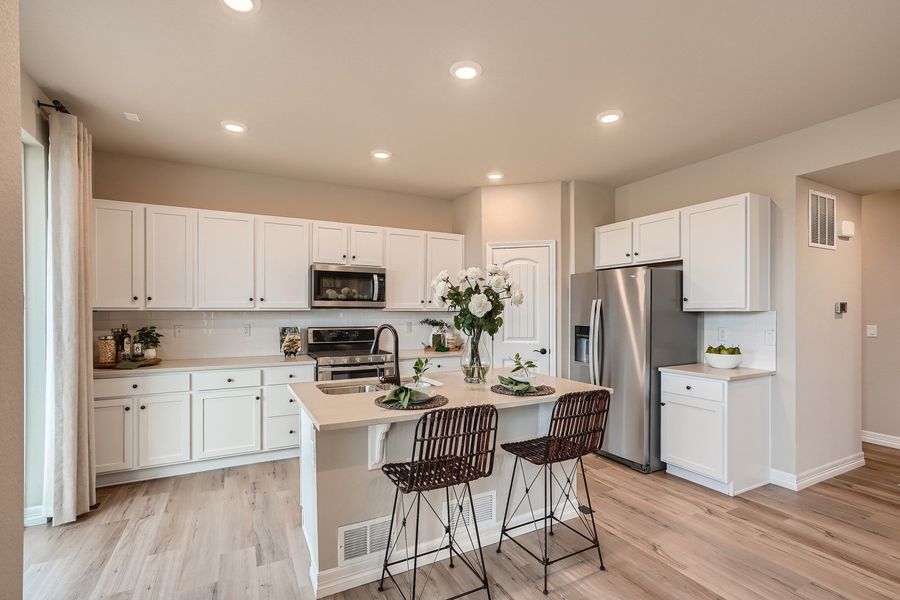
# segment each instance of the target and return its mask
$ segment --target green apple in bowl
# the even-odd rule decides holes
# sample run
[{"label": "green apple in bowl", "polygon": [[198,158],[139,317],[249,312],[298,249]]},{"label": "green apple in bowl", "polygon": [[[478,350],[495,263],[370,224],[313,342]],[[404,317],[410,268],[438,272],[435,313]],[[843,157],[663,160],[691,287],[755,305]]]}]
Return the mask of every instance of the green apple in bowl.
[{"label": "green apple in bowl", "polygon": [[708,346],[705,353],[705,357],[707,364],[714,368],[723,369],[730,369],[738,367],[742,361],[742,354],[739,346],[727,347],[720,344],[718,347]]}]

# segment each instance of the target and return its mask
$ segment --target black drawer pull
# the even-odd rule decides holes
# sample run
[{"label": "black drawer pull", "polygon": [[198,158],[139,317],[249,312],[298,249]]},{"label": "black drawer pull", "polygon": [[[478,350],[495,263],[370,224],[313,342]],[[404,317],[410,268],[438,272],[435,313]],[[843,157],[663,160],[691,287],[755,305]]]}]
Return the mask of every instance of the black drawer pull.
[{"label": "black drawer pull", "polygon": [[293,403],[294,401],[293,397],[292,399],[291,397],[289,400],[289,403]]},{"label": "black drawer pull", "polygon": [[256,400],[260,400],[260,396],[256,396],[255,398]]},{"label": "black drawer pull", "polygon": [[227,378],[226,382],[229,383],[233,383],[234,381],[234,379],[232,378]]},{"label": "black drawer pull", "polygon": [[147,301],[152,301],[152,297],[150,296],[148,296],[147,299]]},{"label": "black drawer pull", "polygon": [[145,410],[146,409],[146,405],[141,405],[140,408],[141,410]]},{"label": "black drawer pull", "polygon": [[688,385],[686,387],[687,390],[691,390],[692,388],[692,386]]},{"label": "black drawer pull", "polygon": [[661,402],[660,404],[661,406],[665,406],[666,404],[665,402]]},{"label": "black drawer pull", "polygon": [[133,296],[133,301],[137,301],[138,300],[138,296]]},{"label": "black drawer pull", "polygon": [[289,434],[293,434],[296,432],[293,430],[289,430]]},{"label": "black drawer pull", "polygon": [[126,412],[131,410],[131,407],[129,406],[125,406],[124,409]]},{"label": "black drawer pull", "polygon": [[288,378],[294,378],[294,374],[290,374],[289,373]]},{"label": "black drawer pull", "polygon": [[138,388],[138,384],[132,384],[132,389],[136,389]]}]

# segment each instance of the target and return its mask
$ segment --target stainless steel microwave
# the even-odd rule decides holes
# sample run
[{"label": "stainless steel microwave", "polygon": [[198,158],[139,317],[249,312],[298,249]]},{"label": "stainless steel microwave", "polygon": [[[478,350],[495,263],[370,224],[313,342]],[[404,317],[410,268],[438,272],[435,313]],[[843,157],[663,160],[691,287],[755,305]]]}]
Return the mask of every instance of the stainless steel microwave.
[{"label": "stainless steel microwave", "polygon": [[313,264],[310,268],[311,308],[383,308],[385,304],[385,268],[321,264]]}]

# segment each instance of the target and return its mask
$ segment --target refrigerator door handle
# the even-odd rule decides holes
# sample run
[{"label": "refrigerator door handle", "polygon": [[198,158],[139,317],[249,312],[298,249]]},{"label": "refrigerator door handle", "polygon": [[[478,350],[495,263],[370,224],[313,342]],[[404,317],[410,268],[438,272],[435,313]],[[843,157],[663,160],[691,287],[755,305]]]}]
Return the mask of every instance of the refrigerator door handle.
[{"label": "refrigerator door handle", "polygon": [[599,385],[600,371],[600,367],[597,360],[597,355],[598,345],[597,347],[598,331],[600,322],[601,306],[602,300],[598,299],[593,299],[591,307],[591,311],[589,337],[589,355],[590,383],[593,385]]}]

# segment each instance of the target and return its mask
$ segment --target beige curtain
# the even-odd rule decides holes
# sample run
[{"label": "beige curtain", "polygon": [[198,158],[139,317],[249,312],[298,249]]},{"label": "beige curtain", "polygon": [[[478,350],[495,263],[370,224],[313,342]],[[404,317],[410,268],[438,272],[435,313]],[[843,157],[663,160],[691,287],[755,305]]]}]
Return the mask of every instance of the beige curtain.
[{"label": "beige curtain", "polygon": [[48,210],[47,353],[47,392],[44,505],[54,525],[72,522],[96,503],[93,421],[92,364],[93,360],[90,240],[91,236],[92,160],[91,137],[75,116],[54,111],[50,114]]}]

